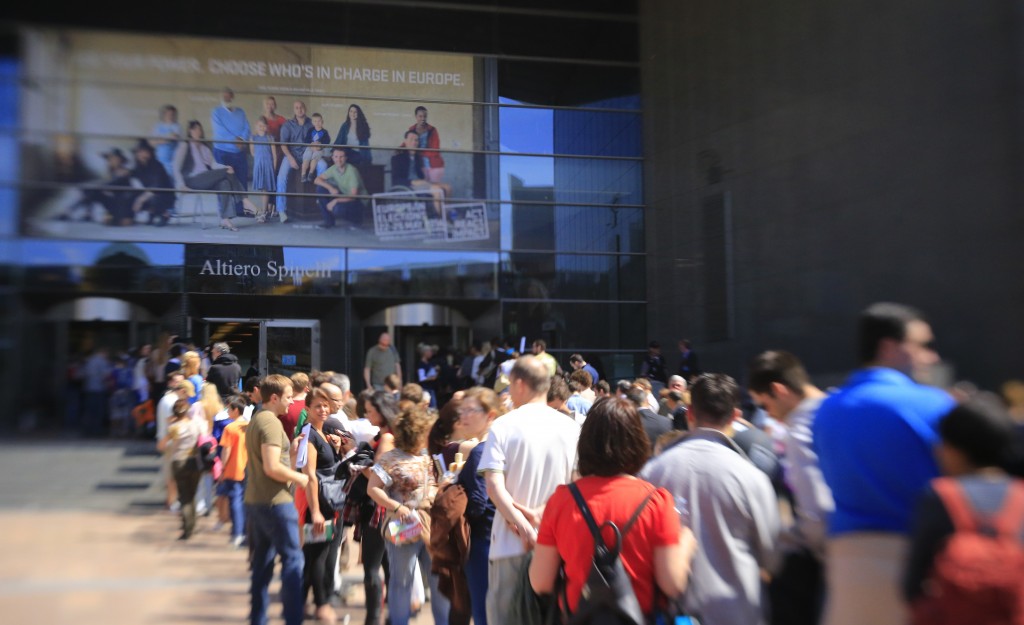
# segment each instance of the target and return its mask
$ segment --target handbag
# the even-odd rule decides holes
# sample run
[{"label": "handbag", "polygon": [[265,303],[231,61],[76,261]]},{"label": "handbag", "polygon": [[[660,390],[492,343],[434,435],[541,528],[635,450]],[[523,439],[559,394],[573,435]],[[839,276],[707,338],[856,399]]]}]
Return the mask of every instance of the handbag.
[{"label": "handbag", "polygon": [[344,509],[347,493],[347,479],[337,477],[342,462],[338,460],[329,467],[324,469],[319,469],[315,471],[318,481],[319,503],[322,512],[338,513]]}]

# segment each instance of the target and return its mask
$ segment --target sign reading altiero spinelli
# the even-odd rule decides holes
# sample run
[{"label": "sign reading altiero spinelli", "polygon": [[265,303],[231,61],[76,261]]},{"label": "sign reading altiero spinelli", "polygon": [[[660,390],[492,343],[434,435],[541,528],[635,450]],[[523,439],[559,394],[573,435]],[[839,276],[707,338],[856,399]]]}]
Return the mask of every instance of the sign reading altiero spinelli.
[{"label": "sign reading altiero spinelli", "polygon": [[340,295],[344,272],[341,252],[337,250],[314,250],[299,248],[219,246],[189,246],[186,252],[186,284],[189,291],[196,292],[223,293],[242,293]]}]

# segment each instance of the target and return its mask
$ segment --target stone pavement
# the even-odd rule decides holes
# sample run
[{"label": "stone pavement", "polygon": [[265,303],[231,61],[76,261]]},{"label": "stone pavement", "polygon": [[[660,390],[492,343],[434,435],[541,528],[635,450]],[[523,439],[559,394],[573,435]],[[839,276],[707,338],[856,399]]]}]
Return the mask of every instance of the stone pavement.
[{"label": "stone pavement", "polygon": [[[213,532],[214,516],[201,518],[195,535],[187,542],[178,541],[180,517],[162,510],[163,495],[158,480],[158,459],[148,441],[0,440],[0,579],[0,622],[44,625],[112,625],[246,623],[249,607],[247,550],[230,548],[227,528]],[[362,625],[364,618],[361,567],[356,549],[345,572],[347,605],[338,607],[339,624],[347,613],[353,625]],[[278,583],[274,580],[269,625],[283,624],[276,596]],[[426,608],[413,624],[431,619]]]}]

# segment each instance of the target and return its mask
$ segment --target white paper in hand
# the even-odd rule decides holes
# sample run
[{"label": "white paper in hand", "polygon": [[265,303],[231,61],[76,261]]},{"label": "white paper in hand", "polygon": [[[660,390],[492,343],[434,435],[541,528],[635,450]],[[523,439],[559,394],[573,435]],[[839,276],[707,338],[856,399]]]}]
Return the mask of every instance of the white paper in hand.
[{"label": "white paper in hand", "polygon": [[307,422],[300,431],[300,435],[303,436],[302,440],[298,446],[296,457],[296,468],[299,469],[304,468],[307,462],[308,452],[308,444],[310,437],[311,424]]}]

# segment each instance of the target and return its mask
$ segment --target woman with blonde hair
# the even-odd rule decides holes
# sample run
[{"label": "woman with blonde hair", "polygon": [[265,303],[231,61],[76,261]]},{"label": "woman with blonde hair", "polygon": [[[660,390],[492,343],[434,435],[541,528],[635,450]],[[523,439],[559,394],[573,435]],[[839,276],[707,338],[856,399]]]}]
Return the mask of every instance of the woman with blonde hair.
[{"label": "woman with blonde hair", "polygon": [[488,589],[488,565],[491,529],[495,514],[495,506],[488,496],[483,475],[477,472],[487,436],[494,421],[507,412],[499,395],[489,388],[477,386],[466,390],[458,407],[459,423],[463,435],[467,437],[460,445],[459,451],[466,460],[459,472],[456,481],[465,490],[467,501],[465,516],[470,528],[469,554],[465,566],[465,574],[468,585],[473,622],[477,625],[487,625],[485,601]]},{"label": "woman with blonde hair", "polygon": [[[201,426],[204,432],[213,433],[215,416],[224,410],[224,405],[214,384],[202,382],[199,391],[193,399],[194,403],[189,410],[189,416]],[[197,497],[197,514],[204,515],[214,508],[214,479],[211,473],[202,473],[198,488]],[[183,370],[187,365],[192,366],[186,357],[189,353],[198,356],[195,352],[186,352],[182,357]],[[224,524],[220,523],[215,529],[219,529]]]},{"label": "woman with blonde hair", "polygon": [[192,383],[196,393],[192,400],[193,403],[199,400],[198,395],[203,385],[204,381],[199,372],[200,371],[201,359],[198,353],[194,351],[186,351],[181,356],[181,370],[185,376],[186,380]]},{"label": "woman with blonde hair", "polygon": [[[368,495],[388,513],[389,523],[384,527],[386,538],[393,524],[411,528],[418,524],[430,524],[420,512],[429,511],[436,493],[436,485],[431,458],[426,451],[428,435],[436,417],[428,410],[411,402],[403,402],[401,411],[392,428],[395,448],[383,454],[372,468],[367,489]],[[391,625],[407,625],[411,615],[412,593],[416,569],[419,564],[423,571],[430,571],[430,557],[421,534],[419,539],[393,540],[389,538],[386,546],[390,567],[387,597]],[[448,625],[449,601],[438,589],[438,577],[433,572],[430,576],[431,606],[435,625]]]}]

